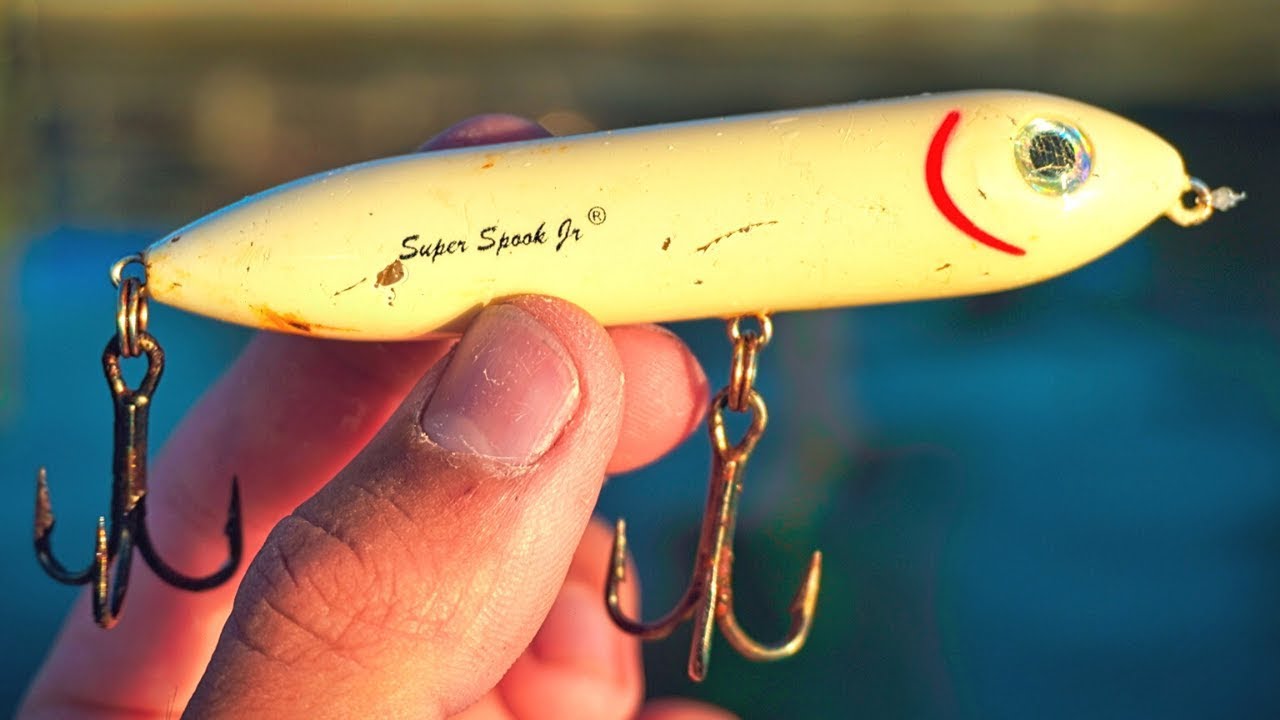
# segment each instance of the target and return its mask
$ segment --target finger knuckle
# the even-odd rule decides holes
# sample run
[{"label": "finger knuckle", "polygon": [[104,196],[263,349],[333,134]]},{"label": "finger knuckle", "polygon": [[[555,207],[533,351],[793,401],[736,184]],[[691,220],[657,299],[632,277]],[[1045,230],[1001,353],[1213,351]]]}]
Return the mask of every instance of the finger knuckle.
[{"label": "finger knuckle", "polygon": [[381,648],[400,639],[419,637],[429,625],[420,618],[408,588],[416,584],[388,567],[387,559],[342,532],[339,526],[318,523],[295,513],[279,523],[249,570],[232,616],[237,621],[227,626],[240,643],[289,664],[304,664],[318,656],[338,655],[362,666],[375,663]]}]

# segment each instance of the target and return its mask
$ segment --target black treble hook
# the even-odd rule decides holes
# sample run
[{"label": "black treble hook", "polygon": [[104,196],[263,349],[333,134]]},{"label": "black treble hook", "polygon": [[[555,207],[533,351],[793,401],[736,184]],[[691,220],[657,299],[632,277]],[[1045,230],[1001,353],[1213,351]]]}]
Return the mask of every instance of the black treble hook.
[{"label": "black treble hook", "polygon": [[[238,570],[242,554],[242,533],[238,481],[233,477],[229,512],[224,531],[229,545],[229,557],[221,569],[205,577],[191,577],[174,569],[155,551],[146,524],[146,472],[149,407],[163,370],[164,354],[157,341],[145,329],[145,309],[141,310],[142,322],[132,321],[128,324],[127,341],[117,334],[108,342],[103,354],[103,368],[114,402],[113,478],[110,523],[104,516],[98,519],[93,561],[81,572],[70,571],[54,557],[50,543],[54,522],[45,468],[38,470],[34,541],[37,558],[48,575],[59,582],[72,585],[92,583],[94,620],[103,628],[112,628],[119,616],[128,584],[133,549],[137,549],[156,575],[167,584],[189,591],[208,590],[225,582]],[[121,357],[146,354],[148,370],[136,390],[128,387],[120,368]],[[126,280],[123,294],[133,298],[130,313],[136,318],[139,303],[145,308],[145,297],[141,299],[141,284],[133,279]],[[111,562],[115,563],[114,584],[109,577]],[[122,342],[133,349],[131,353],[122,347]]]}]

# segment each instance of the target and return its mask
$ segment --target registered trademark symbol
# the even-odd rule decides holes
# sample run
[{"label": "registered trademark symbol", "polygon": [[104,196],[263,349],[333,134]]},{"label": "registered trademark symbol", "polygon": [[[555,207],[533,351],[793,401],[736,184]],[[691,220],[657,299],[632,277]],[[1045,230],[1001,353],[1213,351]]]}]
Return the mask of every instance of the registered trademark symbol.
[{"label": "registered trademark symbol", "polygon": [[593,206],[587,213],[587,218],[593,225],[600,225],[607,219],[606,211],[601,206]]}]

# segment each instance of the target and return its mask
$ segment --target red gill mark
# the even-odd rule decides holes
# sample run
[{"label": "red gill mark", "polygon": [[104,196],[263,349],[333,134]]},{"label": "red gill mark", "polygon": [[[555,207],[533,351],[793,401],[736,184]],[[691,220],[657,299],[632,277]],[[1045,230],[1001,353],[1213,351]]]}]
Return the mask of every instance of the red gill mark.
[{"label": "red gill mark", "polygon": [[945,117],[932,139],[928,150],[925,166],[925,176],[929,192],[935,205],[945,218],[957,228],[977,241],[994,249],[1016,256],[1023,256],[1026,250],[1001,240],[980,228],[961,211],[950,196],[943,181],[943,162],[947,145],[960,119],[960,112],[954,109]]}]

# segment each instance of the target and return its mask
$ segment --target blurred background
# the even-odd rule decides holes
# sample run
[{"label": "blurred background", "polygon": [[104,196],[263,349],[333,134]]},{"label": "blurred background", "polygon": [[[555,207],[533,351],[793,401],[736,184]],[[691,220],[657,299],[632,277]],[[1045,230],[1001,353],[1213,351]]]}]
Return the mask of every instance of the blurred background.
[{"label": "blurred background", "polygon": [[[113,323],[107,265],[161,233],[247,194],[307,173],[408,150],[458,119],[487,110],[529,115],[559,133],[952,89],[1009,86],[1064,94],[1112,109],[1151,127],[1181,149],[1194,175],[1249,191],[1249,203],[1192,231],[1161,221],[1115,253],[1080,271],[1033,288],[985,298],[780,316],[759,380],[774,419],[748,472],[738,548],[737,599],[744,624],[761,637],[785,632],[785,606],[812,548],[826,551],[826,575],[813,637],[799,657],[769,666],[743,662],[720,640],[705,684],[683,678],[688,631],[646,648],[651,694],[702,696],[750,718],[1280,717],[1280,283],[1276,283],[1280,106],[1280,14],[1273,0],[792,0],[782,3],[717,0],[472,0],[467,2],[222,0],[0,0],[0,355],[0,462],[8,495],[0,507],[1,712],[16,704],[75,593],[42,575],[29,548],[34,468],[49,463],[63,550],[88,558],[91,523],[108,503],[110,405],[97,360]],[[609,483],[600,512],[627,516],[651,614],[677,599],[691,564],[710,453],[700,432],[670,460]],[[247,340],[247,331],[154,307],[152,320],[170,359],[153,417],[155,445]],[[724,382],[729,352],[720,322],[676,325],[705,362],[714,384]]]}]

